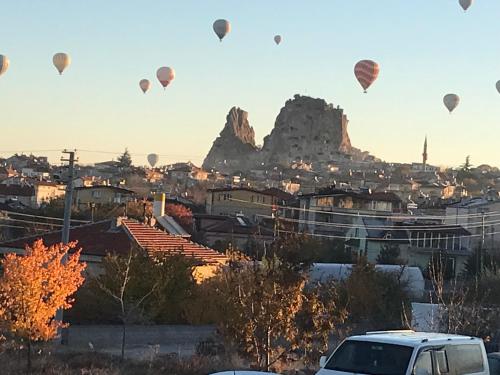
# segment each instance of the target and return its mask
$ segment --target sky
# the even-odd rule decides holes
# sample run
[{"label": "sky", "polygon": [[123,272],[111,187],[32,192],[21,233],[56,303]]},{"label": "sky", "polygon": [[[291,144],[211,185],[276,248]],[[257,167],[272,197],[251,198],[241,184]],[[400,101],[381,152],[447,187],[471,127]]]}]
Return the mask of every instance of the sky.
[{"label": "sky", "polygon": [[[136,164],[146,164],[146,153],[160,153],[160,164],[188,160],[200,164],[224,125],[227,113],[234,105],[246,110],[258,144],[273,128],[275,119],[286,100],[298,93],[321,98],[344,109],[349,119],[348,131],[353,145],[387,161],[400,162],[420,161],[424,138],[428,136],[429,164],[457,166],[469,155],[473,164],[500,165],[500,96],[494,85],[500,78],[500,0],[477,0],[465,14],[456,0],[272,0],[233,1],[227,0],[43,0],[3,0],[0,13],[0,53],[10,58],[10,68],[0,79],[0,155],[5,156],[17,152],[44,154],[57,161],[63,148],[76,149],[81,163],[109,160],[128,147]],[[381,65],[380,75],[367,94],[363,93],[353,74],[354,63],[362,59],[373,59]],[[156,68],[171,65],[176,71],[175,81],[164,91],[156,79]],[[58,52],[68,52],[72,58],[72,65],[60,77],[52,65],[52,55]],[[211,24],[220,17],[231,21],[232,31],[220,44]],[[460,106],[450,115],[443,106],[442,99],[446,93],[457,93],[461,98]],[[144,96],[137,85],[143,77],[152,80],[152,89]],[[277,47],[272,38],[277,34],[283,35],[283,42]]]}]

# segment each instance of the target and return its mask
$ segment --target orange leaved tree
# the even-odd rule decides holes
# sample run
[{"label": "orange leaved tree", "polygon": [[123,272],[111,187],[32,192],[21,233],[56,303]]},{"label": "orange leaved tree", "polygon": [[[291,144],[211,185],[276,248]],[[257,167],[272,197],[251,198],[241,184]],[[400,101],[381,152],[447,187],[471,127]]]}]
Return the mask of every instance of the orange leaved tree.
[{"label": "orange leaved tree", "polygon": [[26,245],[25,255],[7,254],[1,262],[3,274],[0,278],[0,320],[13,335],[27,342],[28,356],[28,367],[31,367],[31,343],[37,341],[47,341],[55,337],[59,328],[64,327],[63,323],[55,319],[57,310],[70,308],[73,301],[70,296],[80,287],[84,280],[82,273],[86,265],[79,262],[80,254],[79,250],[67,256],[69,250],[75,248],[76,243],[71,243],[67,245],[59,244],[48,247],[44,245],[42,240],[36,240],[31,247]]}]

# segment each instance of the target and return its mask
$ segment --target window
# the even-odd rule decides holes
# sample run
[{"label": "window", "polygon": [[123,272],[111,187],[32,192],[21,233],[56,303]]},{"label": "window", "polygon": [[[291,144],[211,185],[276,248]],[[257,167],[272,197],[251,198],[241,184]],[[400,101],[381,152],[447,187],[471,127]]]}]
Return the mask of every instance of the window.
[{"label": "window", "polygon": [[324,369],[351,373],[355,373],[377,375],[397,375],[406,374],[410,359],[414,348],[406,346],[373,342],[348,340],[341,345],[327,363]]},{"label": "window", "polygon": [[93,198],[100,198],[101,196],[101,191],[97,190],[96,191],[92,191],[92,193],[91,194]]},{"label": "window", "polygon": [[425,352],[421,352],[418,357],[415,364],[413,373],[416,375],[431,375],[433,374],[432,367],[432,361],[431,352],[427,351]]},{"label": "window", "polygon": [[482,372],[484,371],[483,358],[481,348],[478,344],[466,344],[464,345],[451,345],[446,347],[446,351],[451,370],[452,373],[461,374],[469,374]]}]

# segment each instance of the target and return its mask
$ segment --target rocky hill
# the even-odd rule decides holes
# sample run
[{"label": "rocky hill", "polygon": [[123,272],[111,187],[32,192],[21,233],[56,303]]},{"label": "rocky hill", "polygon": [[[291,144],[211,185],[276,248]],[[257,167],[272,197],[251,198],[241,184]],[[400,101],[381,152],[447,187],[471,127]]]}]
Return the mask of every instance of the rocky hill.
[{"label": "rocky hill", "polygon": [[214,142],[208,154],[203,163],[203,169],[208,170],[213,168],[222,171],[246,170],[252,166],[258,157],[258,150],[255,144],[255,134],[253,129],[249,124],[247,112],[234,106],[229,112],[226,118],[226,124]]},{"label": "rocky hill", "polygon": [[203,168],[208,170],[213,168],[225,172],[244,171],[266,164],[280,165],[286,168],[296,161],[312,163],[314,169],[321,169],[330,163],[341,160],[362,160],[370,155],[352,147],[347,130],[348,120],[342,109],[329,104],[325,100],[312,98],[307,96],[295,95],[293,99],[287,101],[277,117],[274,128],[269,135],[264,138],[264,144],[261,150],[256,147],[254,131],[248,121],[248,113],[239,108],[233,107],[228,114],[224,128],[214,143],[203,164]]}]

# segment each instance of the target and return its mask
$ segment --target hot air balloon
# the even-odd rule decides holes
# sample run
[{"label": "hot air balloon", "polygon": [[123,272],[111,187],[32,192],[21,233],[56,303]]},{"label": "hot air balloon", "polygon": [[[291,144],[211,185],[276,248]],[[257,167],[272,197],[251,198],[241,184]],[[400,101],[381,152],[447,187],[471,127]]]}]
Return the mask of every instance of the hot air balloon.
[{"label": "hot air balloon", "polygon": [[457,107],[460,101],[460,99],[458,95],[454,94],[448,94],[444,96],[443,100],[444,104],[451,114],[453,110]]},{"label": "hot air balloon", "polygon": [[157,71],[157,77],[160,82],[165,89],[174,79],[175,77],[175,72],[173,68],[167,67],[160,67]]},{"label": "hot air balloon", "polygon": [[159,155],[157,154],[152,153],[152,154],[147,155],[147,159],[151,167],[154,168],[154,167],[157,163],[159,160]]},{"label": "hot air balloon", "polygon": [[62,74],[65,69],[71,64],[71,59],[69,55],[65,53],[56,53],[53,57],[53,63],[56,68],[59,72],[59,74]]},{"label": "hot air balloon", "polygon": [[474,0],[459,0],[459,3],[464,10],[465,11],[473,4]]},{"label": "hot air balloon", "polygon": [[379,73],[379,66],[376,62],[369,60],[363,60],[358,62],[355,66],[354,72],[357,79],[363,88],[366,94],[366,91],[377,78]]},{"label": "hot air balloon", "polygon": [[500,79],[496,84],[497,91],[500,93]]},{"label": "hot air balloon", "polygon": [[274,38],[275,43],[278,45],[281,43],[282,39],[281,35],[275,35]]},{"label": "hot air balloon", "polygon": [[150,81],[146,79],[142,79],[141,81],[140,79],[139,85],[144,94],[145,93],[150,89],[151,85]]},{"label": "hot air balloon", "polygon": [[10,63],[8,57],[4,55],[0,55],[0,75],[1,75],[7,71]]},{"label": "hot air balloon", "polygon": [[222,19],[219,19],[215,21],[213,25],[213,29],[217,36],[219,37],[220,41],[231,31],[231,27],[230,23],[226,20]]}]

